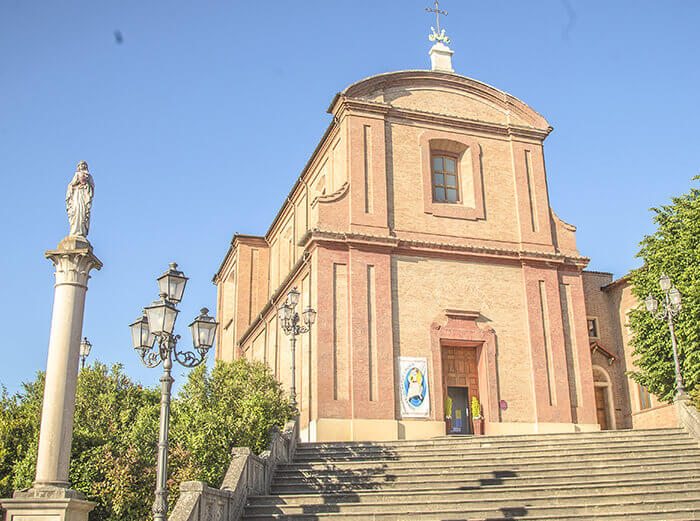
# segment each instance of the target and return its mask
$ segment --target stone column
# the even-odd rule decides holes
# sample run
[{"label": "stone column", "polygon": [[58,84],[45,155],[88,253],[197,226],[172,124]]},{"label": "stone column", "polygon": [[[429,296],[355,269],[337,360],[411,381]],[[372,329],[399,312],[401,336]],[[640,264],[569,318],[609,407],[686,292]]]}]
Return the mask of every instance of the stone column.
[{"label": "stone column", "polygon": [[85,299],[90,269],[101,269],[102,264],[94,254],[90,243],[84,237],[70,236],[63,239],[55,250],[46,252],[46,257],[52,260],[56,269],[56,279],[39,443],[36,478],[32,489],[14,492],[13,499],[2,500],[2,505],[7,511],[7,521],[86,521],[88,514],[94,507],[94,502],[85,501],[82,494],[69,488],[70,484],[68,480],[79,361],[79,354]]}]

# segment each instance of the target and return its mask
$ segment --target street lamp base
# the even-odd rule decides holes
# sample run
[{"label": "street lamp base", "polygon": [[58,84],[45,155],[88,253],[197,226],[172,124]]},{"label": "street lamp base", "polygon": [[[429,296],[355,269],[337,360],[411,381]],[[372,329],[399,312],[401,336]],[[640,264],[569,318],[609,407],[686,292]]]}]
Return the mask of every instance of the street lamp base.
[{"label": "street lamp base", "polygon": [[31,521],[87,521],[89,512],[95,508],[96,502],[86,501],[84,495],[78,491],[62,487],[46,486],[41,486],[14,492],[13,498],[0,499],[0,503],[6,511],[6,521],[19,521],[31,519]]}]

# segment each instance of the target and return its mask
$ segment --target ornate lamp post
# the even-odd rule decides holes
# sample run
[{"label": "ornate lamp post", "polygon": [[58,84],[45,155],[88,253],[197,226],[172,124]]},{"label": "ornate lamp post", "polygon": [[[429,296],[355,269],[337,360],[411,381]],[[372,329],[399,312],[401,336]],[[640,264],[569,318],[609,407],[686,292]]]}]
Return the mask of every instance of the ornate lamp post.
[{"label": "ornate lamp post", "polygon": [[173,334],[176,319],[179,312],[175,305],[181,301],[188,278],[182,272],[177,270],[177,264],[171,263],[169,269],[158,279],[160,298],[144,309],[143,315],[130,325],[133,345],[145,366],[153,368],[163,362],[163,375],[160,379],[161,385],[161,404],[155,501],[152,509],[155,521],[167,521],[167,466],[169,427],[169,415],[171,388],[173,381],[171,374],[173,358],[183,366],[192,368],[201,364],[213,343],[218,323],[208,315],[208,309],[202,308],[201,313],[190,325],[193,341],[194,351],[183,351],[178,349],[177,345],[180,335]]},{"label": "ornate lamp post", "polygon": [[290,391],[292,406],[296,408],[297,404],[296,398],[295,377],[296,372],[295,367],[295,359],[296,337],[297,335],[309,332],[310,328],[314,323],[316,318],[316,311],[309,306],[302,312],[304,324],[301,324],[300,316],[296,309],[300,296],[299,291],[294,287],[288,293],[286,302],[280,306],[278,310],[282,328],[285,333],[290,336],[291,352],[291,387]]},{"label": "ornate lamp post", "polygon": [[677,343],[675,333],[673,319],[682,309],[681,295],[677,288],[673,287],[671,279],[663,272],[659,280],[659,285],[664,294],[664,299],[659,310],[659,303],[650,293],[645,300],[645,306],[655,319],[661,320],[668,318],[674,362],[676,385],[676,391],[675,400],[685,400],[689,399],[684,386],[681,373],[678,355]]},{"label": "ornate lamp post", "polygon": [[81,369],[84,368],[86,358],[88,357],[92,347],[91,343],[87,339],[87,337],[84,337],[80,344],[80,353],[81,365]]}]

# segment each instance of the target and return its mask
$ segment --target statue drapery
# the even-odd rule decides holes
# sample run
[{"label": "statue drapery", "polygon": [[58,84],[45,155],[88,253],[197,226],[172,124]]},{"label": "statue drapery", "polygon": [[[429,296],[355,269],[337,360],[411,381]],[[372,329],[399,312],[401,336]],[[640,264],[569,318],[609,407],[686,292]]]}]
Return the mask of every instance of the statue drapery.
[{"label": "statue drapery", "polygon": [[68,187],[66,197],[66,205],[70,227],[70,235],[84,237],[88,236],[91,206],[94,193],[94,183],[91,175],[88,170],[88,165],[84,160],[78,164],[76,172]]}]

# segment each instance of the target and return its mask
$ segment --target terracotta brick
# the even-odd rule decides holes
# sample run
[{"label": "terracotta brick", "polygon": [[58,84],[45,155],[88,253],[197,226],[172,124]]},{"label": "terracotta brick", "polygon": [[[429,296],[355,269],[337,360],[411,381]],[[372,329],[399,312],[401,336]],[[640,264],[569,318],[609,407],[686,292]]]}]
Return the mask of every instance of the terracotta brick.
[{"label": "terracotta brick", "polygon": [[[348,87],[331,102],[333,121],[264,238],[235,241],[215,278],[219,291],[219,320],[230,325],[220,333],[217,358],[228,359],[243,355],[265,360],[286,387],[291,383],[289,341],[277,328],[276,311],[291,286],[301,287],[304,300],[318,311],[318,322],[298,343],[296,366],[303,439],[388,439],[436,435],[444,432],[441,346],[446,342],[477,349],[478,394],[483,405],[487,433],[596,430],[593,363],[610,375],[617,427],[630,425],[619,312],[600,288],[611,277],[582,271],[589,261],[576,250],[575,229],[551,212],[544,162],[543,142],[551,129],[545,119],[517,99],[484,84],[456,75],[410,70],[369,78]],[[398,357],[426,357],[432,403],[429,419],[401,418]],[[461,198],[456,204],[432,201],[431,152],[454,153],[459,163]],[[602,344],[619,354],[611,366],[599,351],[591,357],[585,316],[599,316]]]}]

